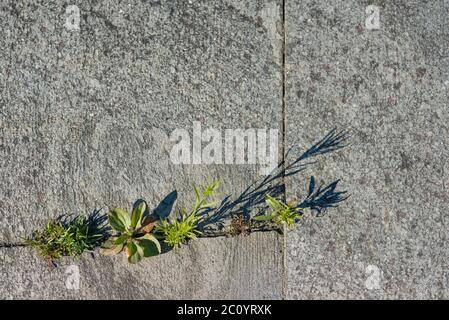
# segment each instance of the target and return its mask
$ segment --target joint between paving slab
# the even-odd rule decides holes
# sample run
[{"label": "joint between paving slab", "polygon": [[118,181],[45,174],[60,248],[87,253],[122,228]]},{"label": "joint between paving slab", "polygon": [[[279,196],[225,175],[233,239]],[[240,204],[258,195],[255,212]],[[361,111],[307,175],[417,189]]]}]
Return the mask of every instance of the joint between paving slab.
[{"label": "joint between paving slab", "polygon": [[[285,67],[286,61],[286,36],[285,13],[285,4],[286,0],[282,0],[281,16],[282,26],[282,42],[281,46],[282,54],[282,100],[281,104],[282,120],[281,126],[282,132],[281,153],[282,161],[281,159],[282,167],[282,183],[284,187],[283,192],[283,199],[286,203],[287,194],[286,189],[285,170],[286,152],[285,154],[286,142],[286,82],[286,71]],[[288,268],[287,267],[287,258],[286,254],[287,250],[287,234],[285,226],[284,227],[282,239],[282,265],[283,270],[282,283],[282,299],[286,300],[287,298]]]},{"label": "joint between paving slab", "polygon": [[[229,238],[229,234],[226,232],[216,232],[212,233],[206,234],[199,238],[205,239],[222,238]],[[7,248],[7,249],[12,248],[16,248],[25,247],[27,246],[23,243],[0,243],[0,249]],[[277,232],[281,232],[281,231],[274,228],[267,228],[265,229],[260,229],[254,230],[250,233],[253,234],[258,233]]]},{"label": "joint between paving slab", "polygon": [[12,248],[21,247],[25,247],[25,245],[21,243],[0,243],[0,249],[5,248]]},{"label": "joint between paving slab", "polygon": [[281,51],[282,61],[281,65],[282,71],[281,69],[282,74],[281,79],[282,77],[282,90],[281,113],[281,130],[282,134],[281,149],[282,176],[282,180],[284,187],[283,197],[284,203],[286,199],[285,178],[285,163],[286,159],[285,150],[285,145],[286,123],[286,91],[285,84],[286,80],[285,71],[285,50],[286,46],[285,39],[285,0],[282,0],[281,16],[282,26],[282,38]]}]

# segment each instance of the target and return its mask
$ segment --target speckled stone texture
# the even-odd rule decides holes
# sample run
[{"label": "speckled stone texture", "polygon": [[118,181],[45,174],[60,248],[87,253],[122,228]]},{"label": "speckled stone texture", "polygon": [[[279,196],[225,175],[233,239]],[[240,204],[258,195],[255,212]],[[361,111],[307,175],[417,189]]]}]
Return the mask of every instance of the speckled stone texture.
[{"label": "speckled stone texture", "polygon": [[[403,0],[395,1],[227,0],[29,1],[4,0],[0,6],[0,298],[75,299],[97,298],[108,299],[190,298],[245,299],[449,298],[448,177],[449,0]],[[174,129],[192,129],[193,121],[200,121],[203,127],[285,129],[278,148],[296,156],[335,127],[350,130],[349,147],[319,158],[297,177],[286,179],[287,199],[305,195],[310,175],[323,185],[341,177],[340,189],[347,190],[351,198],[319,219],[308,216],[285,239],[272,232],[256,233],[249,237],[200,239],[176,252],[167,253],[132,267],[123,258],[84,254],[79,261],[64,259],[56,270],[19,244],[20,238],[62,213],[88,214],[94,209],[118,206],[129,209],[134,201],[143,197],[153,209],[173,190],[179,192],[174,211],[192,202],[191,181],[201,184],[214,177],[222,178],[222,196],[237,195],[258,176],[259,167],[246,165],[178,165],[170,162],[169,153],[174,143],[168,137]],[[65,25],[68,4],[79,6],[80,30],[68,30]],[[366,24],[368,4],[379,7],[380,28],[370,30]],[[80,271],[80,289],[72,289],[74,269]]]},{"label": "speckled stone texture", "polygon": [[282,269],[282,259],[280,254],[282,240],[277,233],[268,233],[255,233],[247,237],[200,239],[180,249],[150,259],[146,259],[135,265],[130,265],[123,255],[111,257],[83,255],[80,260],[63,259],[56,269],[26,248],[1,248],[0,253],[0,291],[2,299],[177,299],[282,299],[282,272],[274,272]]},{"label": "speckled stone texture", "polygon": [[[281,2],[249,1],[244,4],[237,1],[19,1],[2,1],[0,8],[0,91],[0,229],[0,243],[16,243],[19,237],[64,212],[87,213],[96,208],[115,206],[129,208],[136,199],[144,198],[154,208],[171,191],[178,190],[178,203],[188,205],[194,198],[192,182],[203,184],[215,177],[221,178],[224,195],[231,191],[235,196],[258,176],[258,166],[242,165],[181,165],[172,163],[168,154],[174,144],[168,137],[176,129],[185,128],[192,132],[193,121],[201,121],[203,128],[280,128],[282,109],[281,35],[277,31],[281,22]],[[65,28],[67,4],[76,4],[80,11],[80,31]]]},{"label": "speckled stone texture", "polygon": [[[307,218],[288,238],[287,260],[288,264],[288,298],[324,299],[369,298],[449,298],[449,256],[448,233],[449,228],[448,145],[449,116],[448,112],[449,68],[449,1],[290,1],[286,0],[286,148],[303,149],[333,127],[346,128],[351,132],[350,146],[332,156],[323,157],[303,173],[305,178],[313,175],[323,182],[330,182],[337,178],[342,178],[341,188],[349,190],[350,198],[336,210],[329,210],[327,216],[315,219]],[[366,6],[376,4],[380,9],[380,29],[366,29]],[[304,194],[307,182],[290,179],[286,184],[289,197]]]},{"label": "speckled stone texture", "polygon": [[[230,194],[237,196],[250,182],[258,177],[259,167],[254,165],[180,165],[171,163],[169,153],[174,143],[168,139],[172,130],[186,128],[192,136],[192,123],[199,120],[204,128],[253,128],[280,129],[282,118],[282,46],[281,1],[137,1],[23,1],[11,0],[0,3],[0,245],[17,245],[21,237],[63,213],[89,214],[94,209],[118,206],[129,209],[135,200],[144,198],[153,210],[174,189],[178,196],[174,211],[193,202],[192,181],[202,184],[217,176],[222,182],[220,198]],[[206,240],[185,248],[181,254],[169,254],[136,268],[106,258],[83,256],[80,267],[83,282],[81,292],[68,292],[64,285],[64,268],[51,271],[24,249],[2,247],[0,298],[182,298],[281,298],[279,275],[284,274],[277,261],[282,261],[278,242],[267,234],[254,236],[245,249],[245,240],[218,239]],[[80,30],[69,30],[66,26],[67,5],[77,5],[80,11]]]}]

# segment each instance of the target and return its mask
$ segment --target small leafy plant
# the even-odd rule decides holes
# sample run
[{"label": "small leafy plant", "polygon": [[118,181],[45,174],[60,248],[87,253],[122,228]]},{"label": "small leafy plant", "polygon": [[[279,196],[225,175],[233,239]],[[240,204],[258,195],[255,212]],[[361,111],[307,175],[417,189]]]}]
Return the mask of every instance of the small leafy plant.
[{"label": "small leafy plant", "polygon": [[126,211],[119,208],[111,209],[108,216],[111,227],[117,232],[117,235],[111,237],[102,245],[101,253],[105,255],[113,255],[118,254],[123,251],[127,255],[129,263],[137,263],[144,257],[148,257],[158,255],[161,251],[160,243],[151,233],[155,224],[155,219],[150,216],[144,217],[146,206],[145,202],[141,202],[133,211],[131,217]]},{"label": "small leafy plant", "polygon": [[271,208],[272,212],[270,215],[262,215],[254,217],[254,220],[259,221],[272,221],[276,224],[281,226],[285,225],[290,228],[303,216],[299,208],[294,207],[293,203],[286,204],[281,201],[274,198],[269,195],[266,195],[265,200],[267,205]]},{"label": "small leafy plant", "polygon": [[194,240],[203,233],[198,229],[198,225],[203,218],[202,212],[206,209],[211,208],[217,204],[214,202],[208,202],[209,198],[214,195],[219,186],[218,180],[214,180],[211,184],[207,185],[202,192],[199,191],[195,184],[193,184],[193,188],[196,195],[195,204],[189,213],[185,209],[181,210],[180,216],[172,221],[165,219],[156,222],[155,230],[155,234],[167,244],[171,247],[176,248],[180,247],[184,243],[189,240]]},{"label": "small leafy plant", "polygon": [[237,236],[241,235],[246,236],[250,234],[251,232],[251,220],[246,218],[243,214],[240,214],[233,217],[230,224],[228,234],[230,236]]},{"label": "small leafy plant", "polygon": [[38,254],[53,263],[64,256],[70,256],[75,257],[79,256],[85,251],[92,251],[104,238],[102,227],[90,222],[89,217],[78,216],[70,221],[61,218],[49,221],[46,225],[43,230],[33,232],[31,237],[24,238],[24,244],[37,250]]}]

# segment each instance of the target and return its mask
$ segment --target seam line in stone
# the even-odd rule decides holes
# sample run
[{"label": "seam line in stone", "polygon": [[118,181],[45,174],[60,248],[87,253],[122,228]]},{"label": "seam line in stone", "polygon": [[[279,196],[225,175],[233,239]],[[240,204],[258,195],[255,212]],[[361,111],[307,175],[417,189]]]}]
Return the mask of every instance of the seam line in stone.
[{"label": "seam line in stone", "polygon": [[[281,18],[282,20],[282,43],[281,47],[282,53],[282,141],[281,145],[282,167],[282,172],[283,194],[284,202],[286,202],[287,194],[286,188],[285,169],[286,153],[285,155],[286,143],[286,67],[286,31],[285,10],[285,6],[286,0],[282,0]],[[282,275],[282,299],[286,300],[287,298],[288,270],[287,265],[287,258],[286,254],[287,250],[287,231],[285,227],[284,228],[282,238],[282,266],[283,270]]]}]

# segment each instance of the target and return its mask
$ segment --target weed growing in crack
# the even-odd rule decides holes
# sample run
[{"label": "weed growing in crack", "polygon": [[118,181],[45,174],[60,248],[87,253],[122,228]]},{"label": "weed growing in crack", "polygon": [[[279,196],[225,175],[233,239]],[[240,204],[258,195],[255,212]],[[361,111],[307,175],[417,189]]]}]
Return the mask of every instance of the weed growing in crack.
[{"label": "weed growing in crack", "polygon": [[202,211],[210,208],[216,205],[216,202],[208,202],[210,197],[214,195],[219,186],[218,180],[214,180],[214,182],[206,186],[202,192],[200,192],[194,183],[193,188],[196,195],[195,204],[189,213],[184,208],[181,212],[180,216],[176,219],[172,220],[164,219],[156,222],[155,233],[159,239],[161,239],[171,247],[176,248],[180,247],[181,245],[189,240],[194,240],[203,233],[198,228],[199,223],[203,218]]},{"label": "weed growing in crack", "polygon": [[247,218],[242,214],[238,214],[233,217],[230,224],[228,234],[230,236],[237,236],[241,235],[246,236],[250,234],[251,232],[251,224],[252,226],[251,220]]},{"label": "weed growing in crack", "polygon": [[63,256],[68,256],[75,257],[79,256],[85,251],[91,251],[104,240],[104,227],[92,222],[91,217],[78,216],[70,220],[66,218],[61,218],[49,221],[42,230],[34,231],[30,237],[23,238],[24,244],[36,250],[38,254],[46,259],[53,264]]},{"label": "weed growing in crack", "polygon": [[161,239],[171,247],[175,248],[179,247],[188,240],[194,240],[202,234],[198,229],[198,224],[201,219],[201,217],[193,215],[188,215],[184,212],[182,212],[181,217],[172,221],[165,219],[158,222],[156,228],[156,233],[160,239]]},{"label": "weed growing in crack", "polygon": [[148,257],[158,255],[161,251],[160,243],[151,233],[155,224],[155,219],[150,216],[143,217],[147,207],[145,202],[141,202],[133,211],[131,217],[126,211],[119,208],[111,209],[109,213],[109,222],[111,226],[118,234],[108,239],[103,245],[101,251],[102,255],[114,255],[121,252],[125,252],[130,263],[137,263],[144,257]]},{"label": "weed growing in crack", "polygon": [[254,217],[254,220],[259,221],[273,221],[276,225],[281,226],[285,225],[291,229],[295,223],[302,217],[302,213],[299,208],[296,208],[293,203],[286,204],[281,201],[274,198],[269,195],[266,195],[266,203],[271,210],[271,214],[267,215],[261,215]]}]

